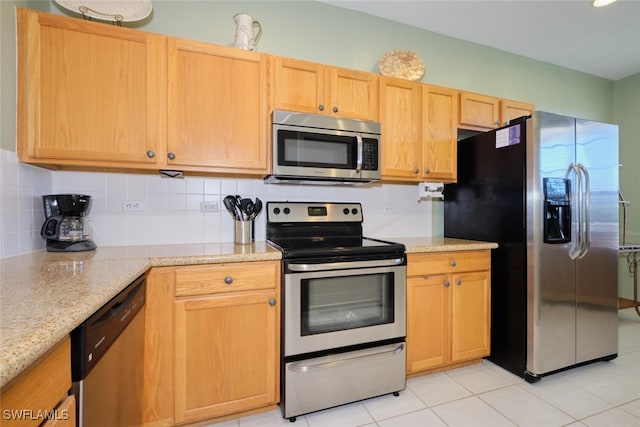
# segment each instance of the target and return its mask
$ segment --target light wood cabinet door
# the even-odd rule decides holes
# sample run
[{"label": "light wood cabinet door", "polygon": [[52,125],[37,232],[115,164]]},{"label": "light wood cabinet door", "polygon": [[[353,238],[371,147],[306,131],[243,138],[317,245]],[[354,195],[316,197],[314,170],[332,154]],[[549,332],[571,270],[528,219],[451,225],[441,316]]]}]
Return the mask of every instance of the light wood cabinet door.
[{"label": "light wood cabinet door", "polygon": [[452,361],[465,360],[483,357],[490,353],[490,273],[486,271],[462,273],[453,276],[452,325]]},{"label": "light wood cabinet door", "polygon": [[421,371],[446,364],[450,359],[451,348],[450,327],[450,316],[451,294],[447,285],[448,275],[437,274],[407,278],[407,307],[408,311],[407,334],[407,372],[412,373]]},{"label": "light wood cabinet door", "polygon": [[409,254],[407,268],[407,374],[414,374],[437,369],[479,359],[490,354],[490,252],[486,250],[475,251],[443,252]]},{"label": "light wood cabinet door", "polygon": [[329,80],[328,86],[330,90],[329,98],[330,102],[329,110],[331,115],[350,118],[374,121],[378,121],[379,116],[378,109],[378,76],[372,73],[335,67],[326,67]]},{"label": "light wood cabinet door", "polygon": [[422,167],[422,178],[427,181],[456,182],[457,176],[457,92],[451,89],[424,85],[422,95],[423,154]]},{"label": "light wood cabinet door", "polygon": [[168,38],[168,119],[167,164],[168,168],[235,174],[252,174],[263,175],[267,173],[269,162],[269,129],[267,57],[258,53],[177,38]]},{"label": "light wood cabinet door", "polygon": [[272,86],[272,99],[275,109],[298,112],[321,114],[325,109],[325,89],[324,68],[321,64],[288,58],[276,56],[272,58],[274,80]]},{"label": "light wood cabinet door", "polygon": [[535,109],[534,105],[528,103],[504,99],[500,101],[500,114],[503,126],[508,124],[510,120],[520,117],[524,116],[528,116],[532,114]]},{"label": "light wood cabinet door", "polygon": [[158,154],[164,147],[164,126],[166,102],[164,96],[166,37],[115,26],[58,16],[19,8],[17,12],[18,28],[18,151],[20,161],[48,165],[99,166],[133,168],[156,168],[164,161]]},{"label": "light wood cabinet door", "polygon": [[329,115],[333,116],[378,121],[378,98],[377,75],[361,71],[329,66],[316,63],[276,56],[272,58],[274,80],[272,86],[272,96],[274,109]]},{"label": "light wood cabinet door", "polygon": [[276,303],[276,292],[268,291],[175,300],[175,379],[176,395],[175,406],[176,422],[180,423],[217,417],[276,403],[277,383],[277,343],[279,309]]},{"label": "light wood cabinet door", "polygon": [[421,98],[421,84],[387,77],[379,77],[380,92],[380,120],[382,128],[381,154],[382,176],[383,180],[398,181],[417,181],[421,178],[422,147],[420,122],[421,116],[420,102]]},{"label": "light wood cabinet door", "polygon": [[499,99],[494,97],[475,93],[465,92],[460,92],[459,97],[459,127],[467,129],[477,129],[479,130],[497,128],[500,124],[500,120]]}]

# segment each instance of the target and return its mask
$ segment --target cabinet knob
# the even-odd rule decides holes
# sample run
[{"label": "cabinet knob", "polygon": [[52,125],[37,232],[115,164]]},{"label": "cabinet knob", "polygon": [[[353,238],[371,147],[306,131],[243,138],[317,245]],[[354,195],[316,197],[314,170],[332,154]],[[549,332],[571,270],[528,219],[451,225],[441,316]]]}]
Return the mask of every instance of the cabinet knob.
[{"label": "cabinet knob", "polygon": [[320,104],[318,107],[318,108],[320,111],[324,111],[324,105]]},{"label": "cabinet knob", "polygon": [[174,160],[176,156],[175,155],[173,152],[169,152],[167,156],[170,160]]},{"label": "cabinet knob", "polygon": [[462,282],[461,279],[457,279],[456,281],[456,285],[459,286],[463,283]]},{"label": "cabinet knob", "polygon": [[233,278],[231,276],[227,276],[226,278],[225,276],[224,282],[228,285],[232,284],[233,282]]},{"label": "cabinet knob", "polygon": [[450,282],[447,280],[445,280],[444,285],[445,287],[449,287],[450,286]]},{"label": "cabinet knob", "polygon": [[419,170],[420,169],[417,168],[413,169],[413,173],[416,174],[420,173],[419,172]]},{"label": "cabinet knob", "polygon": [[457,264],[455,260],[452,260],[450,263],[450,264],[452,267],[456,267]]},{"label": "cabinet knob", "polygon": [[339,111],[338,107],[336,106],[335,105],[332,109],[333,112],[336,113]]},{"label": "cabinet knob", "polygon": [[146,154],[148,158],[152,158],[155,157],[155,152],[151,150],[148,150],[146,153]]},{"label": "cabinet knob", "polygon": [[424,171],[424,174],[428,174],[430,173],[430,169],[428,168],[427,167]]},{"label": "cabinet knob", "polygon": [[276,300],[275,298],[271,298],[270,300],[269,298],[268,304],[271,306],[275,306],[276,304]]},{"label": "cabinet knob", "polygon": [[500,126],[500,121],[499,120],[494,123],[498,126]]}]

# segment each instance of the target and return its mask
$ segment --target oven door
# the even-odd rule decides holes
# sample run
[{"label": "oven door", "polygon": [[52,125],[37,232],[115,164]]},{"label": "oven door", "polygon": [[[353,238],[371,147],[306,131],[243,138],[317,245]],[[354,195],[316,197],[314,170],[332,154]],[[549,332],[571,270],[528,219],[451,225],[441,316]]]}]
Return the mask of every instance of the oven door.
[{"label": "oven door", "polygon": [[334,263],[330,264],[297,264],[291,261],[287,263],[287,272],[284,276],[284,353],[285,357],[404,337],[406,333],[406,264],[403,257],[399,259]]}]

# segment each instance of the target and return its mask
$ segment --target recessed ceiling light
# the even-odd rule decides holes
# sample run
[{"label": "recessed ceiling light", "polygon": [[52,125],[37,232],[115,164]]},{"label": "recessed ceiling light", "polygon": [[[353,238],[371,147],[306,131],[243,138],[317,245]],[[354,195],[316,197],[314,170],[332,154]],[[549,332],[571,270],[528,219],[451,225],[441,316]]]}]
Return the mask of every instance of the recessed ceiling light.
[{"label": "recessed ceiling light", "polygon": [[595,7],[600,7],[608,5],[612,3],[617,0],[593,0],[593,1],[592,5]]}]

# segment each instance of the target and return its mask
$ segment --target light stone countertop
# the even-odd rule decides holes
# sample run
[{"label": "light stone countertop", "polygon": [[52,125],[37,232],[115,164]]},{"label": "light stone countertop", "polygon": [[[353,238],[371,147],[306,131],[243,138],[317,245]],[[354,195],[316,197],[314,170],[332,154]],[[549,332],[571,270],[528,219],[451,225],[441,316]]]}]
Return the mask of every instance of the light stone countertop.
[{"label": "light stone countertop", "polygon": [[441,252],[450,251],[473,250],[494,249],[498,247],[497,243],[489,242],[460,239],[441,237],[400,237],[396,238],[382,239],[403,243],[406,248],[406,253]]},{"label": "light stone countertop", "polygon": [[[0,259],[0,387],[5,385],[69,334],[74,329],[139,276],[152,267],[250,261],[281,260],[281,253],[264,242],[256,242],[250,245],[238,245],[227,243],[109,247],[100,247],[94,251],[71,253],[54,253],[42,251],[15,257]],[[436,237],[413,237],[409,238],[383,238],[405,244],[407,253],[489,249],[496,248],[497,244],[493,243]]]},{"label": "light stone countertop", "polygon": [[139,276],[152,267],[228,262],[238,262],[282,259],[280,252],[263,242],[256,242],[250,245],[235,245],[231,243],[113,247],[100,247],[94,251],[70,253],[55,253],[42,251],[0,260],[0,387],[7,383],[49,350],[85,320]]}]

